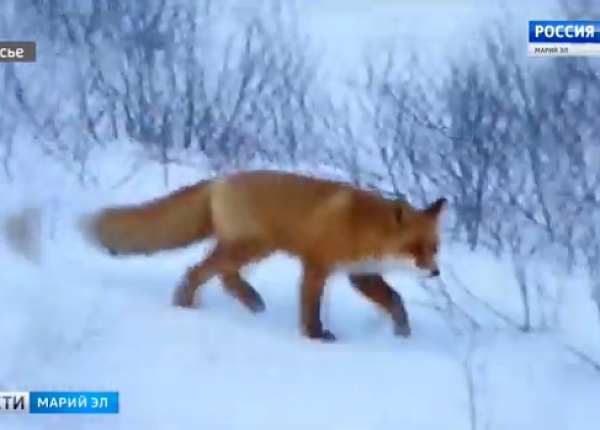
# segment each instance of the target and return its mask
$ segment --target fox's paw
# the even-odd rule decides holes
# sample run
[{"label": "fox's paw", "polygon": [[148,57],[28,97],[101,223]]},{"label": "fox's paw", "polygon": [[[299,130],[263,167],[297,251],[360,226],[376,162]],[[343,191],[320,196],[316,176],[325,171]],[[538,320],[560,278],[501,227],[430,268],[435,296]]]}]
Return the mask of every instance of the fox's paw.
[{"label": "fox's paw", "polygon": [[266,306],[264,300],[257,290],[249,284],[246,283],[246,287],[243,293],[242,301],[252,313],[261,313],[266,310]]},{"label": "fox's paw", "polygon": [[319,340],[325,342],[333,342],[337,340],[335,336],[330,330],[324,329],[316,329],[312,328],[310,329],[305,329],[304,333],[307,338],[314,340]]},{"label": "fox's paw", "polygon": [[330,331],[325,329],[326,330],[323,330],[320,336],[320,339],[327,342],[333,342],[337,340],[337,339],[334,334]]},{"label": "fox's paw", "polygon": [[399,295],[395,300],[397,302],[392,312],[392,316],[394,327],[394,331],[396,335],[406,338],[410,337],[411,333],[411,328],[407,312],[404,306],[404,304]]},{"label": "fox's paw", "polygon": [[406,338],[410,337],[412,332],[411,329],[410,324],[406,323],[401,325],[397,323],[394,327],[394,331],[395,335],[400,336]]},{"label": "fox's paw", "polygon": [[266,310],[266,306],[264,301],[261,296],[257,296],[253,302],[249,305],[249,309],[254,313],[261,313],[265,311]]},{"label": "fox's paw", "polygon": [[175,289],[173,296],[172,303],[174,306],[186,308],[192,308],[194,305],[194,294],[190,293],[189,289],[184,286],[180,286]]}]

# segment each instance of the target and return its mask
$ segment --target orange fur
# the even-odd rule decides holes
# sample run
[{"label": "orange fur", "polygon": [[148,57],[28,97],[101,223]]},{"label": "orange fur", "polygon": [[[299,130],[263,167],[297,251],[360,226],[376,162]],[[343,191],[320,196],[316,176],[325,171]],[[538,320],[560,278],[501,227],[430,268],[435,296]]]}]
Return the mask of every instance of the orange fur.
[{"label": "orange fur", "polygon": [[218,243],[205,260],[190,268],[174,297],[175,305],[192,307],[197,288],[215,275],[220,276],[225,289],[255,312],[265,307],[259,294],[239,273],[241,267],[265,258],[276,251],[282,251],[299,258],[303,267],[301,286],[301,331],[310,338],[333,339],[333,335],[321,326],[320,305],[326,280],[333,271],[339,269],[349,271],[352,285],[367,298],[382,307],[393,317],[399,332],[406,335],[410,332],[402,298],[390,288],[380,275],[381,270],[403,263],[411,263],[433,276],[439,273],[435,260],[438,244],[438,219],[446,200],[441,198],[425,209],[414,208],[407,201],[386,199],[374,192],[357,189],[345,183],[289,173],[269,171],[245,171],[185,187],[169,195],[140,205],[105,209],[87,220],[84,229],[92,241],[116,254],[145,254],[181,247],[214,236]]},{"label": "orange fur", "polygon": [[209,192],[210,182],[203,181],[192,186],[186,186],[164,197],[147,202],[143,204],[108,208],[91,215],[84,216],[80,221],[80,227],[89,240],[117,255],[151,254],[159,251],[177,249],[208,237],[213,234]]}]

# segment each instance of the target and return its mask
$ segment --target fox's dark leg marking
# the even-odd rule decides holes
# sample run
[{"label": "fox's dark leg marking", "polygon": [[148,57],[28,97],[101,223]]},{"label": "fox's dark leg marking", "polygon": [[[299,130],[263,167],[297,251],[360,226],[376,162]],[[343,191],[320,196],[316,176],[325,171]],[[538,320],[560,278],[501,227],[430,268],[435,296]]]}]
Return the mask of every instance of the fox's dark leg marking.
[{"label": "fox's dark leg marking", "polygon": [[323,328],[321,317],[321,311],[322,299],[327,278],[329,274],[328,271],[317,266],[313,266],[309,264],[303,264],[303,274],[300,288],[301,292],[300,302],[301,328],[303,334],[310,339],[316,339],[328,342],[337,340],[332,332]]},{"label": "fox's dark leg marking", "polygon": [[241,275],[238,270],[222,271],[221,278],[224,288],[233,296],[237,299],[247,308],[253,312],[257,313],[265,310],[265,304],[263,299],[259,292],[246,280]]},{"label": "fox's dark leg marking", "polygon": [[410,336],[411,332],[408,316],[403,300],[400,294],[390,287],[381,275],[369,274],[360,274],[358,275],[350,275],[349,278],[351,285],[366,298],[373,303],[385,310],[391,317],[394,323],[395,333],[404,337]]}]

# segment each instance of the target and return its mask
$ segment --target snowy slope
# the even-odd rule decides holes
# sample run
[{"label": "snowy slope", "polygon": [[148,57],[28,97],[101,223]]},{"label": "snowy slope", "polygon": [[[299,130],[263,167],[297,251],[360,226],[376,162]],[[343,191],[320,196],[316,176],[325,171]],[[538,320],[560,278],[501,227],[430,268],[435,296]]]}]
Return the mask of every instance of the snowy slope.
[{"label": "snowy slope", "polygon": [[[350,289],[342,275],[329,280],[325,315],[327,323],[341,339],[339,343],[326,345],[302,339],[297,326],[298,263],[287,256],[276,256],[248,270],[247,275],[264,296],[268,312],[254,317],[222,292],[215,280],[203,292],[203,309],[186,310],[170,307],[171,293],[187,265],[195,263],[206,250],[206,245],[148,258],[112,259],[89,247],[69,228],[76,214],[104,204],[145,199],[201,177],[191,168],[174,169],[171,183],[165,187],[161,169],[146,162],[125,186],[113,188],[136,164],[132,154],[119,152],[97,156],[91,170],[101,178],[98,187],[81,188],[75,179],[48,164],[36,171],[35,178],[16,177],[14,183],[0,185],[7,202],[2,212],[30,203],[41,203],[44,209],[44,260],[35,266],[0,247],[0,390],[41,390],[45,389],[118,390],[121,394],[121,413],[116,416],[0,416],[0,429],[108,429],[113,430],[258,429],[388,430],[407,429],[595,429],[599,421],[600,375],[568,353],[562,345],[566,334],[553,330],[543,334],[525,334],[500,323],[465,299],[461,301],[483,326],[476,333],[459,330],[432,307],[431,298],[419,283],[404,274],[391,279],[405,295],[413,323],[412,339],[394,338],[388,321]],[[444,265],[464,274],[479,294],[510,314],[519,312],[505,263],[483,254],[469,254],[457,247],[443,254]],[[594,353],[598,352],[599,331],[582,282],[577,279],[559,312],[563,330]],[[548,265],[549,280],[557,280]],[[472,363],[464,363],[469,350]]]}]

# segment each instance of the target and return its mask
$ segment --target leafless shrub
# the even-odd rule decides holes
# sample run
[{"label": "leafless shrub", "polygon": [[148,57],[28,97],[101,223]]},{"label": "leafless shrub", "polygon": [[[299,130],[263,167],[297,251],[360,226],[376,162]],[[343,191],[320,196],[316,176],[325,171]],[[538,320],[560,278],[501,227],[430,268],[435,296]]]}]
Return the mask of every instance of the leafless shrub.
[{"label": "leafless shrub", "polygon": [[599,156],[596,143],[600,134],[597,121],[599,82],[598,68],[593,59],[553,59],[534,62],[523,59],[513,38],[507,36],[502,25],[486,26],[481,50],[450,63],[448,70],[433,81],[421,69],[414,73],[418,63],[392,52],[384,62],[369,70],[365,90],[368,102],[363,104],[374,129],[374,143],[361,155],[373,158],[382,181],[392,185],[394,194],[403,193],[417,200],[436,194],[451,196],[454,213],[449,222],[450,237],[467,244],[473,250],[482,246],[500,256],[511,256],[514,284],[520,294],[523,313],[517,325],[523,331],[536,330],[556,321],[557,304],[547,305],[550,300],[558,300],[560,294],[534,274],[538,260],[555,261],[567,271],[576,264],[585,264],[592,280],[598,280],[599,237],[598,233],[599,187],[597,172]]},{"label": "leafless shrub", "polygon": [[90,149],[124,138],[138,142],[166,165],[192,151],[203,154],[216,170],[246,167],[257,164],[278,162],[290,165],[307,158],[315,159],[324,140],[330,140],[326,132],[335,117],[328,109],[328,96],[315,78],[318,72],[316,57],[295,22],[293,11],[284,3],[268,2],[268,6],[240,14],[223,3],[206,0],[199,2],[156,0],[144,4],[128,1],[116,5],[109,2],[65,2],[29,0],[18,5],[22,12],[28,14],[32,23],[40,23],[38,31],[46,47],[61,53],[60,58],[40,58],[47,75],[36,85],[30,85],[28,75],[13,73],[13,91],[22,112],[49,154],[59,159],[76,161],[83,171]]}]

